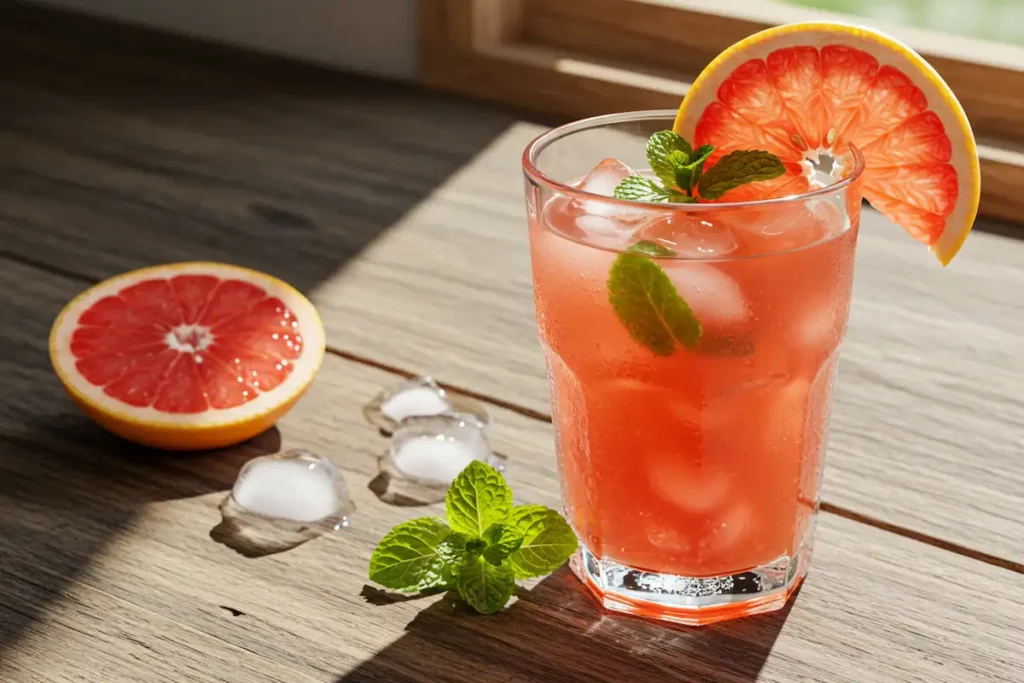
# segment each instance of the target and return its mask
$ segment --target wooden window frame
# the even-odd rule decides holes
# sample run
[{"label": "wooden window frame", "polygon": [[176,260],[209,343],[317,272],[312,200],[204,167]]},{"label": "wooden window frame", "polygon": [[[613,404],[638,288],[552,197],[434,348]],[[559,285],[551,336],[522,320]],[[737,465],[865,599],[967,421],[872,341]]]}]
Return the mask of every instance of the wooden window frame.
[{"label": "wooden window frame", "polygon": [[[694,78],[711,58],[736,41],[766,27],[798,20],[850,17],[758,0],[420,0],[419,81],[428,87],[469,95],[561,117],[582,117],[616,111],[675,108]],[[1024,224],[1024,48],[910,28],[894,27],[890,31],[922,53],[957,93],[978,136],[983,180],[981,214]]]}]

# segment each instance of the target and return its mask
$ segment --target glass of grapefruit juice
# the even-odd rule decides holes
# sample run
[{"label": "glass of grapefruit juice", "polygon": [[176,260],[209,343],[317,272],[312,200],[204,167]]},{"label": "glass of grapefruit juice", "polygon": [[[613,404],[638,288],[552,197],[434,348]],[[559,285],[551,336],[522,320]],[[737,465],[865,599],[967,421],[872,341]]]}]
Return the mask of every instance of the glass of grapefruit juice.
[{"label": "glass of grapefruit juice", "polygon": [[658,204],[614,199],[611,192],[634,169],[647,168],[643,145],[654,132],[673,128],[674,110],[609,115],[572,123],[539,136],[523,156],[537,319],[547,361],[558,458],[566,513],[582,544],[572,569],[609,609],[694,625],[780,608],[806,573],[818,506],[823,454],[838,349],[847,325],[861,196],[862,156],[852,147],[838,157],[830,173],[816,170],[806,191],[779,199]]}]

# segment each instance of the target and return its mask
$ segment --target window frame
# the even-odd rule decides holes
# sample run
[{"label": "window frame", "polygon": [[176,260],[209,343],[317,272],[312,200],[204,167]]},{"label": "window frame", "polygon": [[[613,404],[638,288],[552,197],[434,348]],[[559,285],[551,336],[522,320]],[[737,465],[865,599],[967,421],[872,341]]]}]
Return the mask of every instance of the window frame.
[{"label": "window frame", "polygon": [[[849,16],[755,0],[467,0],[420,0],[419,82],[428,87],[478,97],[545,114],[575,118],[624,110],[675,108],[694,77],[712,57],[742,37],[772,25],[810,19],[853,19]],[[983,190],[980,214],[1009,221],[1024,222],[1024,102],[1024,48],[899,26],[890,31],[923,54],[958,94],[979,139]]]}]

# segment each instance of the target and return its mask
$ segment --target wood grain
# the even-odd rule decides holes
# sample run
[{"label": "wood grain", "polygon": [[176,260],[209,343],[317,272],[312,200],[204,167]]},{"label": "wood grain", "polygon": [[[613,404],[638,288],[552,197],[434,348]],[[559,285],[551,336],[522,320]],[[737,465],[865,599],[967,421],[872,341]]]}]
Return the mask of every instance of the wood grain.
[{"label": "wood grain", "polygon": [[[415,515],[440,513],[440,507],[400,508],[383,504],[366,488],[387,441],[361,417],[360,405],[397,376],[330,355],[308,396],[273,432],[239,449],[190,456],[161,454],[122,443],[80,418],[47,368],[43,339],[51,317],[83,283],[10,261],[0,261],[0,304],[22,320],[16,332],[6,331],[0,368],[6,375],[19,368],[18,391],[4,393],[0,432],[0,680],[16,682],[69,680],[102,683],[208,680],[362,682],[447,681],[574,681],[674,680],[690,683],[808,682],[851,683],[1016,681],[1024,659],[1016,622],[1024,606],[1024,576],[826,514],[822,515],[812,574],[793,604],[782,613],[701,629],[676,628],[602,614],[566,570],[527,587],[509,610],[496,619],[465,615],[443,596],[405,601],[366,586],[365,567],[373,544],[392,524]],[[219,516],[217,508],[240,464],[255,453],[293,447],[307,447],[331,457],[346,474],[357,508],[350,528],[277,555],[247,560],[208,537]],[[557,505],[557,479],[550,425],[495,408],[492,445],[510,457],[509,477],[520,501]]]},{"label": "wood grain", "polygon": [[[331,346],[348,354],[409,372],[425,373],[543,414],[547,411],[547,389],[533,315],[519,159],[522,148],[542,128],[479,105],[358,79],[300,70],[287,80],[232,65],[234,57],[208,58],[198,73],[191,65],[195,55],[154,39],[147,52],[125,37],[130,53],[83,39],[67,46],[50,32],[30,36],[8,29],[0,46],[9,68],[0,73],[0,225],[1,248],[20,257],[92,279],[153,263],[189,259],[223,260],[268,270],[310,293],[323,313]],[[875,213],[864,216],[852,324],[841,364],[824,497],[835,506],[1017,563],[1024,561],[1024,424],[1021,417],[1022,358],[1022,243],[999,235],[977,232],[951,267],[941,271],[921,248]]]},{"label": "wood grain", "polygon": [[[0,675],[12,683],[38,683],[54,681],[100,681],[107,683],[126,681],[180,681],[184,683],[214,683],[262,681],[285,683],[303,683],[318,680],[241,646],[225,644],[222,640],[79,582],[68,588],[60,597],[59,607],[31,618],[19,644],[9,650],[0,647]],[[38,603],[52,599],[49,583],[54,577],[45,573],[41,576],[37,557],[30,557],[17,572],[0,571],[4,600],[0,612],[0,643],[6,643],[11,622],[38,611]],[[19,559],[4,561],[7,565],[19,563]]]}]

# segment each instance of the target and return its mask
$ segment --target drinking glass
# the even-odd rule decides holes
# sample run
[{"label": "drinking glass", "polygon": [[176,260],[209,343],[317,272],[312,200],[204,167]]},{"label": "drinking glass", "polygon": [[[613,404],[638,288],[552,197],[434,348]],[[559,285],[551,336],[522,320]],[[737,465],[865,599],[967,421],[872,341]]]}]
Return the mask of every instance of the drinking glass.
[{"label": "drinking glass", "polygon": [[[653,132],[671,128],[675,111],[645,111],[602,116],[571,123],[541,135],[527,147],[523,159],[537,320],[548,367],[552,413],[565,510],[581,544],[572,569],[608,609],[688,624],[700,624],[777,609],[784,605],[807,571],[817,513],[825,443],[838,350],[847,325],[860,206],[863,159],[852,146],[840,157],[806,165],[812,189],[801,194],[760,201],[669,204],[626,202],[608,196],[628,168],[647,169],[643,144]],[[642,281],[651,271],[654,262],[701,325],[697,342],[666,347],[639,342],[624,322],[609,280],[614,267],[639,276],[638,292],[651,294],[655,312],[665,284]]]}]

